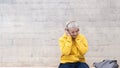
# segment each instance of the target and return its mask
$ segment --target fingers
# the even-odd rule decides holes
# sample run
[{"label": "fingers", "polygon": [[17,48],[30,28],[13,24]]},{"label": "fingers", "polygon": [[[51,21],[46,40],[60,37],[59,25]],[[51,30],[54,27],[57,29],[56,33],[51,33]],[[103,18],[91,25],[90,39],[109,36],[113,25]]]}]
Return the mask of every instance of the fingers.
[{"label": "fingers", "polygon": [[65,32],[67,36],[71,36],[68,29],[66,28],[65,27]]},{"label": "fingers", "polygon": [[66,35],[69,36],[70,36],[69,32],[67,31],[66,30]]}]

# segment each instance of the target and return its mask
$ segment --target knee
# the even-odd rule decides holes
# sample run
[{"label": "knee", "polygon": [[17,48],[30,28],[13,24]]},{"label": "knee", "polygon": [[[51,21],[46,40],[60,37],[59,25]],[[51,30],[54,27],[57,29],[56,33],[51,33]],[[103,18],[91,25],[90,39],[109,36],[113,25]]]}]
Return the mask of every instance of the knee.
[{"label": "knee", "polygon": [[78,68],[89,68],[88,64],[84,63],[79,63]]},{"label": "knee", "polygon": [[67,64],[60,64],[58,68],[69,68],[69,65]]}]

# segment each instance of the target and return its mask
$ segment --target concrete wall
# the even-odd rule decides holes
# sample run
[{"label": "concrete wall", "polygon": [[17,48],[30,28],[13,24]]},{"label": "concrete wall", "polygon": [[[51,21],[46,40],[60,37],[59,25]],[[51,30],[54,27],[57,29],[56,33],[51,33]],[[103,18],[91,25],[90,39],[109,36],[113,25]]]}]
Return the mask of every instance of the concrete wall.
[{"label": "concrete wall", "polygon": [[93,62],[97,62],[100,61],[104,59],[117,59],[119,63],[120,61],[120,55],[119,51],[120,47],[120,41],[119,43],[120,37],[120,0],[0,0],[0,66],[57,66],[59,63],[60,51],[58,43],[58,38],[63,34],[65,22],[72,19],[72,20],[76,20],[79,24],[81,29],[81,33],[85,35],[88,40],[89,46],[89,51],[86,55],[87,61],[87,63],[91,66]]}]

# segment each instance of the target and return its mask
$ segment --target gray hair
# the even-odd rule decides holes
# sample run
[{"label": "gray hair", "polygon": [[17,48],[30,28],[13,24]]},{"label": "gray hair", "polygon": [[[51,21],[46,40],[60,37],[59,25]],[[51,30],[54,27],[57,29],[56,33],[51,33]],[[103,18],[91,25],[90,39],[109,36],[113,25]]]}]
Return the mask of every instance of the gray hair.
[{"label": "gray hair", "polygon": [[79,28],[78,23],[77,25],[76,21],[68,21],[66,24],[66,28]]}]

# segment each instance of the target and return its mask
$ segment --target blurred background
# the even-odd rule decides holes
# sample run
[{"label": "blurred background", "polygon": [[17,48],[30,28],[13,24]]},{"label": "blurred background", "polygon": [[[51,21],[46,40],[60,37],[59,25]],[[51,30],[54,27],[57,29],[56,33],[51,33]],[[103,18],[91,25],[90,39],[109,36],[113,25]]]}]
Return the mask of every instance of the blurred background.
[{"label": "blurred background", "polygon": [[60,62],[60,55],[61,55],[58,42],[59,37],[61,37],[64,32],[64,28],[65,24],[68,20],[74,20],[78,22],[80,27],[80,33],[84,34],[86,37],[88,41],[89,47],[89,51],[86,55],[87,64],[88,63],[91,67],[93,62],[98,62],[103,60],[104,59],[114,59],[118,60],[119,65],[120,63],[120,0],[0,0],[0,66],[50,66],[57,67]]}]

